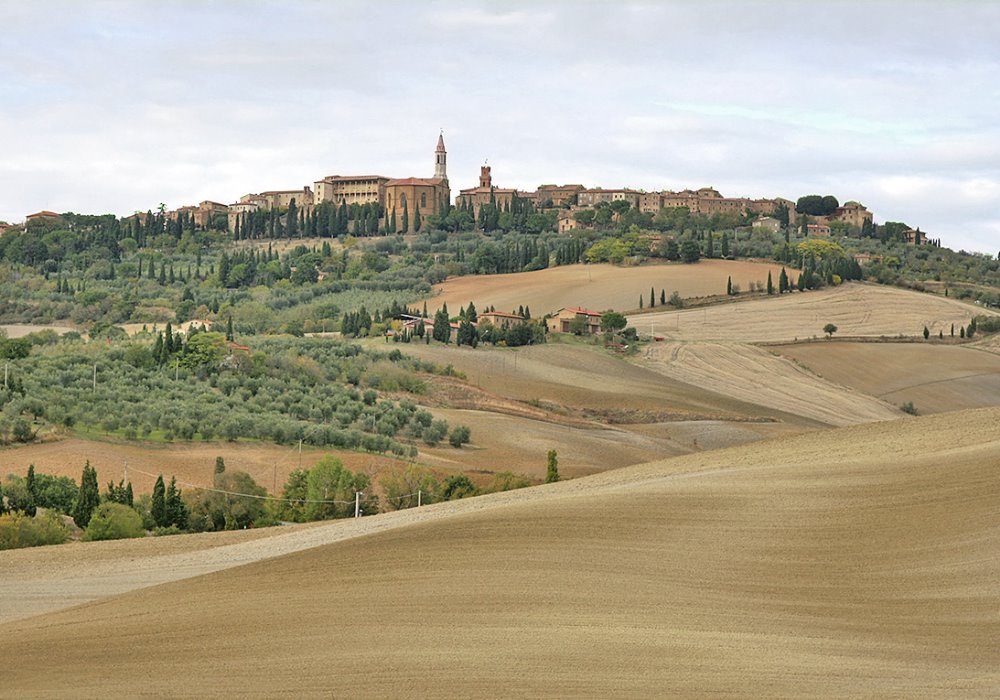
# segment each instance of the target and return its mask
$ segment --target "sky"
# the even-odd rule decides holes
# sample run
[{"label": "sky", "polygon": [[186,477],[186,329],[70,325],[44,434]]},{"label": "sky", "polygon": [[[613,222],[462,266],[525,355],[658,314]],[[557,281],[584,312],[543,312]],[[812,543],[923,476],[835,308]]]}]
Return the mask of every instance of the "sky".
[{"label": "sky", "polygon": [[1000,2],[781,2],[691,0],[682,2],[405,2],[101,1],[0,0],[0,221],[17,222],[38,209],[126,215],[165,203],[168,209],[208,199],[230,204],[245,193],[302,187],[330,174],[432,177],[437,133],[444,130],[452,191],[477,185],[480,165],[489,160],[495,185],[530,190],[545,182],[658,190],[714,186],[725,196],[769,197],[826,194],[868,205],[878,222],[904,220],[950,247],[998,254],[1000,242]]}]

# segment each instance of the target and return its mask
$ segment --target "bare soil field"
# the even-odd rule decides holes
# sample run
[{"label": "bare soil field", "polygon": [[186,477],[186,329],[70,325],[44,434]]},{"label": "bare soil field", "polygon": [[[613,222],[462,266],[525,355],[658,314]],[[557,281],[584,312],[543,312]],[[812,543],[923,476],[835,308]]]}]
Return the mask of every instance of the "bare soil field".
[{"label": "bare soil field", "polygon": [[[450,365],[465,374],[469,383],[515,400],[527,402],[537,401],[584,410],[657,412],[667,414],[674,420],[711,418],[743,420],[773,416],[774,412],[757,406],[755,402],[740,401],[707,388],[679,381],[611,354],[599,347],[550,342],[545,345],[506,349],[483,346],[474,350],[465,347],[413,344],[399,346],[401,352],[442,365]],[[779,416],[784,420],[795,422],[794,416]]]},{"label": "bare soil field", "polygon": [[[999,409],[985,409],[828,430],[641,465],[557,484],[327,525],[266,539],[192,552],[174,582],[142,588],[145,559],[121,558],[119,573],[70,566],[76,581],[133,579],[131,591],[67,610],[0,624],[5,692],[17,697],[86,697],[116,695],[442,697],[556,696],[625,697],[965,697],[993,695],[1000,686],[1000,538]],[[185,580],[183,571],[225,566],[224,558],[257,562]],[[37,552],[46,572],[58,571],[61,547]],[[31,581],[25,580],[4,593],[31,595]]]},{"label": "bare soil field", "polygon": [[629,316],[629,322],[643,334],[653,333],[671,340],[694,341],[772,342],[824,337],[823,328],[829,322],[839,327],[836,335],[846,337],[919,336],[926,325],[935,336],[940,331],[948,336],[951,324],[966,325],[974,315],[991,312],[954,300],[891,287],[856,283],[849,283],[837,287],[696,309],[647,313]]},{"label": "bare soil field", "polygon": [[922,414],[1000,405],[1000,356],[971,346],[962,346],[916,343],[901,344],[819,342],[769,348],[792,359],[831,382],[852,388],[896,405],[911,401]]},{"label": "bare soil field", "polygon": [[580,306],[600,310],[613,309],[621,311],[638,309],[640,294],[648,306],[650,288],[655,288],[655,298],[658,305],[661,288],[669,297],[674,290],[684,297],[707,296],[725,294],[728,277],[747,290],[751,281],[765,283],[770,270],[776,285],[781,265],[740,261],[706,260],[694,265],[666,263],[628,267],[606,264],[558,266],[538,271],[497,275],[456,277],[435,286],[436,295],[427,301],[430,312],[446,303],[454,313],[471,301],[480,310],[492,305],[499,311],[509,312],[523,305],[529,306],[533,316],[539,317],[564,307]]},{"label": "bare soil field", "polygon": [[20,338],[32,333],[48,330],[53,331],[60,335],[78,329],[70,325],[62,325],[56,324],[48,325],[26,324],[1,324],[0,329],[9,338]]},{"label": "bare soil field", "polygon": [[[123,478],[125,462],[129,465],[128,476],[137,494],[151,492],[157,475],[162,473],[166,479],[175,474],[179,482],[207,487],[212,485],[216,456],[223,456],[228,470],[246,471],[262,486],[271,492],[276,483],[279,492],[292,471],[300,466],[298,448],[261,443],[175,443],[169,444],[108,442],[78,438],[61,440],[0,449],[0,472],[24,476],[30,463],[41,473],[68,476],[79,482],[84,464],[87,460],[96,469],[102,492],[110,481],[117,482]],[[328,453],[340,458],[345,465],[355,471],[367,472],[401,463],[388,457],[363,453],[306,447],[302,451],[301,467],[308,469]]]},{"label": "bare soil field", "polygon": [[696,343],[653,343],[646,348],[643,357],[648,366],[674,379],[740,399],[833,426],[894,419],[903,415],[899,410],[883,401],[851,388],[849,384],[825,380],[791,361],[754,346],[737,343],[700,342]]}]

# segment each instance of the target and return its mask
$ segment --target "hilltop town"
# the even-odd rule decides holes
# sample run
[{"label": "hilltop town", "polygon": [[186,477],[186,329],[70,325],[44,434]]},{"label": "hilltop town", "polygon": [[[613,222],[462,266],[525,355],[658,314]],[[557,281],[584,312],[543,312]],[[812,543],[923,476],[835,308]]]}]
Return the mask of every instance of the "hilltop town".
[{"label": "hilltop town", "polygon": [[[305,235],[325,235],[352,220],[355,228],[340,233],[381,234],[409,233],[435,227],[457,229],[490,228],[488,212],[498,215],[518,211],[542,214],[535,226],[561,233],[580,228],[592,228],[630,210],[651,217],[680,208],[691,214],[739,223],[774,233],[789,227],[808,237],[829,237],[839,235],[873,236],[874,214],[856,200],[840,204],[830,195],[805,204],[780,197],[767,198],[727,197],[711,186],[675,191],[649,191],[626,188],[588,187],[582,184],[542,184],[532,191],[494,185],[491,165],[482,165],[477,186],[460,189],[453,199],[447,171],[447,152],[442,132],[434,151],[434,176],[328,175],[298,189],[268,190],[244,195],[230,205],[210,200],[160,211],[168,220],[189,220],[204,229],[225,216],[227,230],[237,238],[254,237],[276,217],[293,211],[296,228]],[[896,234],[909,245],[933,243],[919,228],[904,227]],[[54,211],[42,211],[29,214],[24,222],[60,216]],[[15,226],[0,223],[0,234]],[[446,221],[453,208],[459,214]],[[135,213],[141,219],[150,214]]]}]

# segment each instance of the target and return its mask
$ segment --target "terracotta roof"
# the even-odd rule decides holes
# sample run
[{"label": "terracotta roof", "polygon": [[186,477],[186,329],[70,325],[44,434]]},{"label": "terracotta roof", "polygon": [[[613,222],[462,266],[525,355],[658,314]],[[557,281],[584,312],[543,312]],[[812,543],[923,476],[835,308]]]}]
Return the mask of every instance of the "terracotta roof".
[{"label": "terracotta roof", "polygon": [[46,210],[35,213],[26,216],[26,219],[30,220],[30,219],[42,217],[51,217],[58,218],[60,215],[54,212],[48,211]]},{"label": "terracotta roof", "polygon": [[602,312],[595,311],[587,309],[580,307],[565,307],[558,311],[568,311],[577,314],[581,314],[589,316],[603,316]]},{"label": "terracotta roof", "polygon": [[385,183],[385,187],[394,186],[439,186],[446,182],[446,180],[441,178],[423,178],[409,177],[411,178],[396,179],[390,180]]},{"label": "terracotta roof", "polygon": [[389,180],[390,178],[380,175],[361,175],[349,176],[331,175],[323,178],[322,182],[335,181],[344,181],[367,180],[376,180],[380,179],[385,180]]},{"label": "terracotta roof", "polygon": [[460,195],[485,194],[493,193],[496,194],[500,193],[505,194],[521,193],[515,188],[479,187],[469,188],[460,190]]},{"label": "terracotta roof", "polygon": [[511,318],[520,320],[524,320],[524,317],[517,314],[506,313],[502,312],[497,312],[486,312],[478,314],[478,317],[494,316],[498,317]]}]

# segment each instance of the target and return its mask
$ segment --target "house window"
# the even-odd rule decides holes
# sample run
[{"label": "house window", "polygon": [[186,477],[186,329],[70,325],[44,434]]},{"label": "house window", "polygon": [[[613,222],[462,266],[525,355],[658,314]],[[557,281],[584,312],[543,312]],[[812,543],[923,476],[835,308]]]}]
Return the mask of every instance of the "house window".
[{"label": "house window", "polygon": [[421,193],[421,200],[420,207],[422,208],[426,208],[427,206],[427,198],[426,193]]}]

